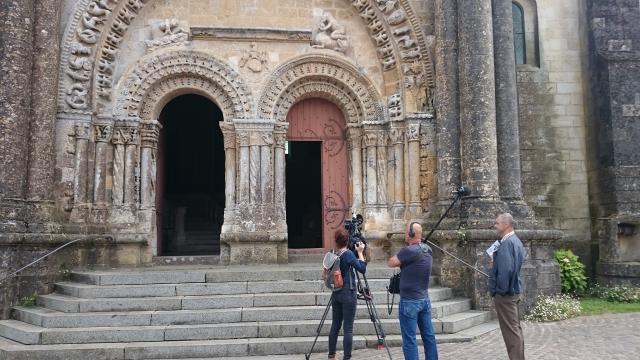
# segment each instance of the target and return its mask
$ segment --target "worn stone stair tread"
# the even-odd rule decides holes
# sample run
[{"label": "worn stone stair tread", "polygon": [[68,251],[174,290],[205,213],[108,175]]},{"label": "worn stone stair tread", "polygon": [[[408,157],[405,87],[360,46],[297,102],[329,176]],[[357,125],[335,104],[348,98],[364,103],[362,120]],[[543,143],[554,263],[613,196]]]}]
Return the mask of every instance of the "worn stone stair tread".
[{"label": "worn stone stair tread", "polygon": [[[256,355],[301,354],[308,350],[315,337],[288,337],[286,338],[266,338],[215,340],[181,341],[147,342],[112,343],[74,344],[48,345],[8,345],[0,349],[0,354],[5,354],[9,360],[16,359],[30,359],[34,360],[43,359],[52,360],[63,359],[67,360],[88,359],[87,354],[103,359],[182,359],[186,358],[195,359],[227,358]],[[480,331],[476,330],[477,334],[453,335],[441,335],[436,337],[439,343],[460,342],[466,342],[492,330],[486,327]],[[374,347],[377,343],[377,337],[373,335],[354,335],[354,349],[361,349],[367,347]],[[319,353],[326,351],[327,337],[319,337],[315,350]],[[391,335],[386,338],[387,346],[397,346],[401,341],[401,335]],[[337,347],[341,348],[340,338]]]}]

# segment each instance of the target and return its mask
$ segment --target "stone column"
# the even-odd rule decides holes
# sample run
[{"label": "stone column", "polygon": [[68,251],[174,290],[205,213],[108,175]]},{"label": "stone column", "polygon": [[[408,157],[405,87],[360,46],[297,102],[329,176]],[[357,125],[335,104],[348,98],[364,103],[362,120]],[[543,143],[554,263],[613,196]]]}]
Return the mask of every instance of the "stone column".
[{"label": "stone column", "polygon": [[140,145],[141,149],[140,156],[140,204],[142,209],[155,209],[156,203],[156,161],[159,134],[162,126],[157,120],[140,123]]},{"label": "stone column", "polygon": [[449,200],[452,196],[451,190],[460,185],[461,179],[460,144],[460,115],[458,97],[458,17],[456,0],[435,0],[435,28],[436,40],[435,59],[436,81],[436,93],[435,106],[436,110],[437,172],[438,199],[444,206],[448,206]]},{"label": "stone column", "polygon": [[95,204],[106,205],[106,171],[109,143],[111,139],[113,126],[109,124],[93,124],[95,147],[96,147],[95,154],[94,185],[93,200]]},{"label": "stone column", "polygon": [[362,128],[358,127],[348,127],[346,131],[348,146],[350,153],[351,182],[352,196],[352,202],[351,206],[352,212],[358,213],[362,211],[363,200],[362,171]]},{"label": "stone column", "polygon": [[219,124],[223,133],[225,156],[225,209],[231,209],[235,208],[236,202],[236,138],[234,129],[232,124],[221,122]]},{"label": "stone column", "polygon": [[275,126],[274,139],[275,146],[274,153],[275,151],[274,166],[274,197],[275,209],[277,213],[277,217],[278,221],[286,222],[286,185],[285,181],[286,171],[285,146],[287,137],[288,123],[280,123]]},{"label": "stone column", "polygon": [[0,231],[15,232],[22,232],[26,230],[24,215],[22,211],[23,204],[20,200],[25,198],[27,186],[28,150],[28,143],[30,115],[32,74],[34,2],[33,0],[3,2],[0,6],[0,19],[4,29],[0,35],[0,117],[2,121],[0,125],[0,189],[1,208]]},{"label": "stone column", "polygon": [[261,200],[263,204],[273,204],[273,198],[274,182],[272,166],[273,143],[274,141],[272,132],[266,132],[261,135],[263,145],[260,146],[260,182]]},{"label": "stone column", "polygon": [[387,175],[387,136],[386,132],[382,130],[378,130],[377,135],[378,142],[377,145],[377,164],[376,168],[377,176],[377,182],[378,188],[377,193],[377,203],[381,205],[387,205]]},{"label": "stone column", "polygon": [[531,212],[522,199],[520,156],[518,112],[518,102],[513,27],[512,0],[492,0],[493,19],[496,107],[496,116],[499,186],[500,197],[510,205],[511,211],[515,210],[517,217],[530,216]]},{"label": "stone column", "polygon": [[405,170],[404,157],[405,128],[399,126],[390,128],[390,138],[392,149],[389,150],[393,153],[394,165],[393,175],[394,179],[393,195],[394,203],[393,201],[392,219],[397,220],[404,219],[405,199],[405,183],[404,174]]},{"label": "stone column", "polygon": [[[460,0],[458,10],[460,55],[459,59],[460,93],[460,115],[462,158],[462,181],[471,189],[471,200],[466,203],[467,216],[472,224],[478,219],[493,218],[494,213],[499,211],[499,195],[496,126],[494,61],[492,16],[491,3],[487,1]],[[484,223],[479,226],[489,225]]]},{"label": "stone column", "polygon": [[261,134],[254,132],[250,135],[249,166],[250,202],[253,204],[258,204],[261,200],[260,175],[261,170],[260,165],[261,153],[260,155],[261,140]]},{"label": "stone column", "polygon": [[86,220],[88,205],[88,147],[90,136],[90,122],[79,122],[75,124],[75,156],[73,192],[74,204],[71,215],[72,221],[77,221],[81,222]]},{"label": "stone column", "polygon": [[111,191],[113,203],[111,214],[111,222],[118,223],[130,223],[136,221],[133,217],[133,211],[136,207],[137,200],[136,191],[136,171],[138,159],[138,128],[132,124],[128,124],[120,122],[113,128],[113,135],[111,141],[113,145],[113,182]]},{"label": "stone column", "polygon": [[113,160],[113,173],[112,196],[112,202],[115,207],[120,206],[124,204],[125,180],[125,139],[124,139],[126,130],[122,127],[116,126],[113,133],[112,142],[114,151]]},{"label": "stone column", "polygon": [[244,206],[249,203],[250,199],[249,192],[250,192],[249,169],[250,164],[249,159],[250,155],[249,148],[249,134],[245,131],[236,133],[237,138],[240,151],[239,152],[239,196],[238,203]]},{"label": "stone column", "polygon": [[376,168],[377,164],[377,131],[366,128],[364,134],[364,145],[366,153],[366,176],[365,199],[365,203],[368,205],[372,205],[377,204],[377,190],[378,186],[377,177],[377,172]]},{"label": "stone column", "polygon": [[406,136],[408,147],[408,179],[407,179],[409,186],[409,210],[411,217],[415,217],[421,213],[420,192],[420,124],[410,123],[407,126]]},{"label": "stone column", "polygon": [[136,188],[136,173],[138,154],[138,142],[139,132],[137,128],[128,127],[126,128],[125,141],[124,184],[124,204],[133,208],[137,201]]},{"label": "stone column", "polygon": [[31,121],[29,141],[29,162],[27,198],[31,200],[51,200],[53,193],[55,155],[54,146],[55,124],[57,106],[57,99],[59,47],[60,18],[61,0],[36,0],[34,32],[34,59],[32,89],[32,102]]}]

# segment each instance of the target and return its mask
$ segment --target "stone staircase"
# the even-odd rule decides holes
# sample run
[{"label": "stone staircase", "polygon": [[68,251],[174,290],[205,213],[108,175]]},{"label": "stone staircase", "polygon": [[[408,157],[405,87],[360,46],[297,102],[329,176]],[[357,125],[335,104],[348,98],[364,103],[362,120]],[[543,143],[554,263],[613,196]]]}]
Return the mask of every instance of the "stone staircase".
[{"label": "stone staircase", "polygon": [[[66,359],[165,359],[212,358],[306,353],[311,346],[317,327],[330,295],[319,279],[321,273],[317,264],[297,264],[264,266],[165,266],[107,271],[75,271],[69,281],[56,284],[54,293],[38,297],[36,307],[15,307],[12,320],[0,321],[0,359]],[[454,342],[469,341],[496,328],[496,324],[490,321],[490,313],[471,310],[470,299],[454,298],[450,289],[439,287],[435,276],[429,294],[433,304],[434,324],[439,342]],[[392,271],[380,265],[370,264],[367,273],[378,315],[386,332],[388,346],[400,346],[401,340],[396,305],[391,315],[387,314],[385,286]],[[354,331],[354,348],[373,347],[378,342],[364,303],[360,301]],[[330,320],[326,321],[315,348],[316,352],[326,352]]]}]

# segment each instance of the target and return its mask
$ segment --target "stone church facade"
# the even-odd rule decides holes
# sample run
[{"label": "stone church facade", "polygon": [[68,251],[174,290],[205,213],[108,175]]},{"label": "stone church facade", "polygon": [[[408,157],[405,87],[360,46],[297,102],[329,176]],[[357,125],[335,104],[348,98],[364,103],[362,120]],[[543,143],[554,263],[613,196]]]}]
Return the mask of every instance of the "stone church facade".
[{"label": "stone church facade", "polygon": [[[409,220],[432,226],[453,200],[452,190],[464,183],[472,192],[450,213],[432,239],[480,267],[488,267],[484,249],[496,239],[492,227],[496,213],[512,211],[530,256],[523,270],[529,304],[538,293],[559,291],[559,275],[551,253],[555,247],[572,247],[601,281],[639,282],[640,241],[639,154],[640,81],[637,74],[640,28],[625,17],[640,18],[639,3],[627,1],[326,0],[31,0],[0,3],[2,21],[0,111],[2,117],[0,245],[2,276],[70,240],[81,240],[4,284],[0,301],[5,312],[21,296],[46,289],[68,268],[79,266],[146,266],[170,255],[213,255],[219,264],[287,263],[290,254],[331,247],[331,234],[354,214],[363,214],[365,234],[377,259],[383,259],[402,245],[401,233]],[[443,284],[471,297],[478,308],[488,307],[485,279],[443,256],[435,262]]]}]

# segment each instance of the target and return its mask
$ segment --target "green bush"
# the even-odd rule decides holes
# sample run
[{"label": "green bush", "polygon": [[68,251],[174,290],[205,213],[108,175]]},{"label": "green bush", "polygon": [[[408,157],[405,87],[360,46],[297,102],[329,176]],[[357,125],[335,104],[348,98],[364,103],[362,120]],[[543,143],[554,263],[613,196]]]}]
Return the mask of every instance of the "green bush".
[{"label": "green bush", "polygon": [[585,273],[585,265],[580,262],[575,254],[570,250],[559,250],[555,252],[555,258],[560,267],[561,281],[562,293],[572,293],[583,292],[587,286],[587,279]]},{"label": "green bush", "polygon": [[32,307],[36,305],[37,298],[37,294],[33,294],[31,295],[25,296],[21,298],[17,301],[19,306],[28,307]]},{"label": "green bush", "polygon": [[594,297],[609,301],[610,302],[614,302],[633,303],[640,302],[640,288],[621,286],[609,287],[605,287],[596,285],[589,289],[589,294]]},{"label": "green bush", "polygon": [[562,294],[560,295],[550,295],[552,296],[542,295],[537,297],[535,305],[525,317],[525,320],[540,322],[547,322],[567,319],[581,315],[582,309],[581,304],[577,299],[567,295]]}]

